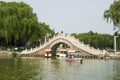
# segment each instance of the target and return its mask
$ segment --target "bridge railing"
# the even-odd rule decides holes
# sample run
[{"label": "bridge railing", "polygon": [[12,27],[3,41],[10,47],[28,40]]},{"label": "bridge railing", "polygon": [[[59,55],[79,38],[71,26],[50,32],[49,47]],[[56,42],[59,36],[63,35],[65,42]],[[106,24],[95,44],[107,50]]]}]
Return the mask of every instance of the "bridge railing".
[{"label": "bridge railing", "polygon": [[77,46],[79,41],[79,47],[81,44],[81,47],[87,50],[92,52],[93,53],[98,53],[96,54],[101,53],[103,53],[103,50],[99,50],[99,49],[100,48],[96,49],[95,48],[83,43],[84,42],[81,42],[77,39],[74,37],[72,36],[70,37],[72,41],[73,40],[76,44]]},{"label": "bridge railing", "polygon": [[[99,53],[103,53],[103,50],[95,49],[95,48],[83,43],[84,42],[81,42],[73,36],[69,35],[68,37],[72,39],[69,39],[75,42],[73,43],[77,43],[75,45],[79,45],[80,46],[84,49],[93,53],[97,53],[95,54]],[[78,43],[79,43],[80,44],[78,44]]]},{"label": "bridge railing", "polygon": [[36,48],[31,49],[33,48],[29,49],[31,50],[26,50],[22,53],[32,53],[37,51],[41,49],[44,49],[46,45],[47,47],[49,44],[50,43],[55,41],[53,40],[56,40],[58,38],[62,37],[62,38],[70,40],[72,43],[73,44],[78,47],[83,49],[84,50],[85,50],[90,53],[95,53],[96,54],[103,53],[103,51],[98,49],[93,48],[95,47],[90,47],[90,46],[85,44],[82,42],[81,42],[73,36],[72,36],[68,34],[58,33],[60,34],[56,35],[52,38],[48,40],[48,41]]},{"label": "bridge railing", "polygon": [[63,36],[67,36],[65,34],[59,33],[58,35],[54,35],[54,37],[49,39],[47,42],[45,42],[38,47],[36,48],[27,49],[22,52],[23,53],[29,54],[30,53],[36,52],[38,50],[42,49],[46,46],[50,44],[47,43],[53,42],[56,38],[56,37]]}]

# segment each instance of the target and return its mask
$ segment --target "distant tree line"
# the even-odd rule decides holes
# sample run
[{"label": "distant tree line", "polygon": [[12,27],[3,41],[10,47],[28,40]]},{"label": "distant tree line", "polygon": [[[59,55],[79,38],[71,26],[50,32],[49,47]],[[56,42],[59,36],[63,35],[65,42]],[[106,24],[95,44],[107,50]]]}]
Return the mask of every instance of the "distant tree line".
[{"label": "distant tree line", "polygon": [[33,10],[28,4],[21,2],[8,2],[0,1],[0,46],[19,46],[34,45],[38,45],[38,41],[39,42],[43,43],[45,38],[45,35],[46,37],[48,33],[50,38],[51,37],[54,35],[54,30],[50,29],[49,25],[44,24],[46,23],[38,22],[37,16],[34,12],[33,14]]},{"label": "distant tree line", "polygon": [[[80,34],[73,33],[72,35],[78,39],[79,39],[79,41],[86,43],[84,44],[89,44],[91,46],[95,48],[106,49],[114,49],[114,39],[112,35],[106,34],[101,34],[95,33],[91,31],[87,32],[89,33],[78,33]],[[118,34],[119,37],[117,39],[117,49],[120,49],[120,43],[119,45],[120,41],[120,37]]]}]

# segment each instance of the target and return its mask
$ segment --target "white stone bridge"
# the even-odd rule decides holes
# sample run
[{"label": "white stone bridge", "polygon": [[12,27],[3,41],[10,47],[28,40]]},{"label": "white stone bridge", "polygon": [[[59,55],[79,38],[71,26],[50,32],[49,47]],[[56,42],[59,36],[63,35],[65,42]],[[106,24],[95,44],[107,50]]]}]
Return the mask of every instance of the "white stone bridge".
[{"label": "white stone bridge", "polygon": [[80,50],[82,50],[80,51],[84,54],[82,55],[92,55],[99,56],[104,54],[104,51],[97,49],[93,48],[95,47],[91,47],[88,45],[84,44],[84,43],[79,41],[79,40],[74,37],[73,36],[61,33],[62,34],[59,34],[50,39],[49,40],[49,41],[44,43],[44,44],[39,46],[39,47],[33,49],[27,50],[23,50],[25,51],[21,52],[20,56],[44,56],[46,52],[45,50],[47,49],[51,49],[53,54],[51,55],[55,55],[56,54],[56,50],[59,46],[60,44],[64,43],[70,46],[71,49]]}]

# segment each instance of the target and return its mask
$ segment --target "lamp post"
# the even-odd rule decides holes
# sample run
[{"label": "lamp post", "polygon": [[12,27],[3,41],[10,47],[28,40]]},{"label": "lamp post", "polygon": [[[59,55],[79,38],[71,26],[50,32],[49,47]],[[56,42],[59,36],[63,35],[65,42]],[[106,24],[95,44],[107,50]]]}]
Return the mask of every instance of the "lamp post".
[{"label": "lamp post", "polygon": [[49,39],[50,34],[48,33],[46,33],[45,39],[45,43],[50,40]]},{"label": "lamp post", "polygon": [[116,38],[119,36],[114,36],[114,46],[115,56],[116,54],[116,49],[117,51],[116,44]]},{"label": "lamp post", "polygon": [[47,41],[49,41],[49,36],[50,36],[48,32],[46,35]]},{"label": "lamp post", "polygon": [[116,56],[116,38],[118,37],[117,34],[117,30],[114,34],[114,50]]},{"label": "lamp post", "polygon": [[37,46],[41,46],[41,39],[38,39],[38,40],[39,45]]}]

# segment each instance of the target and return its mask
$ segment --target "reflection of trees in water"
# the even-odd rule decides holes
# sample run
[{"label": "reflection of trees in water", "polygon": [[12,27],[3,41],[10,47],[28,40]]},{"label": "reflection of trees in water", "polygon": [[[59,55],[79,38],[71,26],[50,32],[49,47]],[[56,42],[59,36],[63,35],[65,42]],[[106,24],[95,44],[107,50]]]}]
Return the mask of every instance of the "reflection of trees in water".
[{"label": "reflection of trees in water", "polygon": [[113,80],[120,80],[120,60],[115,60],[114,67],[115,71],[114,69],[115,73],[116,74],[112,74],[114,75]]},{"label": "reflection of trees in water", "polygon": [[[9,58],[5,59],[0,59],[0,64],[3,64],[1,65],[0,66],[0,80],[33,80],[36,75],[38,75],[39,72],[40,74],[39,73],[40,78],[38,79],[41,79],[43,75],[43,73],[41,69],[42,67],[43,69],[43,62],[41,62],[41,61],[37,59],[23,58],[12,58],[8,59]],[[39,64],[40,62],[41,64],[42,65]]]}]

